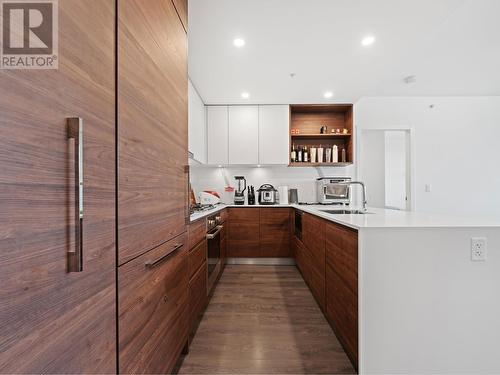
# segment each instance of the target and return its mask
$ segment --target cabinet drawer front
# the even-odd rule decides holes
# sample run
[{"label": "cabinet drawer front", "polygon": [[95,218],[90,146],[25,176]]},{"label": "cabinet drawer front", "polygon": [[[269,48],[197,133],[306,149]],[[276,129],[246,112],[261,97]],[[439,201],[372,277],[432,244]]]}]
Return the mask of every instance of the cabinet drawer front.
[{"label": "cabinet drawer front", "polygon": [[188,229],[188,249],[192,249],[201,241],[205,238],[206,234],[206,219],[204,218],[189,224]]},{"label": "cabinet drawer front", "polygon": [[[188,313],[188,284],[189,280],[187,238],[185,233],[118,268],[119,304],[118,308],[119,318],[119,347],[120,373],[170,373],[187,339],[188,327],[185,317]],[[145,266],[149,263],[154,263],[153,267]]]},{"label": "cabinet drawer front", "polygon": [[207,292],[207,267],[205,262],[198,270],[194,276],[191,280],[189,286],[189,308],[190,330],[193,330],[194,327],[200,314],[203,312],[208,301]]},{"label": "cabinet drawer front", "polygon": [[189,267],[190,279],[192,279],[195,274],[198,270],[202,264],[206,262],[207,254],[207,244],[206,240],[199,243],[195,248],[190,251],[189,256]]},{"label": "cabinet drawer front", "polygon": [[251,208],[248,207],[244,208],[229,208],[229,220],[231,223],[238,222],[259,223],[259,208]]}]

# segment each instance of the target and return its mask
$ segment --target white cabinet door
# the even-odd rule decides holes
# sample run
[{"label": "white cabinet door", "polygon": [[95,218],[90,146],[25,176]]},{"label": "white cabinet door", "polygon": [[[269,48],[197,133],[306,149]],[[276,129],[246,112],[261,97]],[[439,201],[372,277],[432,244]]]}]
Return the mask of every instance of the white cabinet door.
[{"label": "white cabinet door", "polygon": [[259,107],[259,164],[289,164],[289,105],[265,105]]},{"label": "white cabinet door", "polygon": [[206,128],[206,115],[205,106],[201,98],[192,84],[189,80],[188,92],[189,96],[189,124],[188,128],[189,130],[188,134],[189,146],[189,150],[193,155],[193,159],[194,159],[201,163],[207,163]]},{"label": "white cabinet door", "polygon": [[228,159],[228,106],[207,106],[207,137],[208,159],[208,164],[228,165]]},{"label": "white cabinet door", "polygon": [[229,164],[258,164],[258,106],[229,106]]}]

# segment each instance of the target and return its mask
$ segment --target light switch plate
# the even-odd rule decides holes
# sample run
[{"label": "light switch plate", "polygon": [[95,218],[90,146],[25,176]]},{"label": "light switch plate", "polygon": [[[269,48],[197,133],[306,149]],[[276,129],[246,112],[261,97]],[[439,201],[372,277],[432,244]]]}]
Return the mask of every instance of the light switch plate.
[{"label": "light switch plate", "polygon": [[486,261],[487,257],[487,239],[483,237],[474,237],[472,238],[471,239],[471,261]]}]

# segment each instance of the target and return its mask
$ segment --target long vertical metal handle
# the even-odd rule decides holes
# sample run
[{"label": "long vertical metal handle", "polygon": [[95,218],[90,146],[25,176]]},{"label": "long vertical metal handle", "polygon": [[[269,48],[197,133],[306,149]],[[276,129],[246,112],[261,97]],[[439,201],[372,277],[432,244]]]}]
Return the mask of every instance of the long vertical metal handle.
[{"label": "long vertical metal handle", "polygon": [[75,247],[69,251],[68,268],[69,272],[83,272],[83,228],[84,206],[83,197],[84,193],[83,166],[83,122],[82,118],[67,118],[68,134],[68,139],[74,139],[75,149]]}]

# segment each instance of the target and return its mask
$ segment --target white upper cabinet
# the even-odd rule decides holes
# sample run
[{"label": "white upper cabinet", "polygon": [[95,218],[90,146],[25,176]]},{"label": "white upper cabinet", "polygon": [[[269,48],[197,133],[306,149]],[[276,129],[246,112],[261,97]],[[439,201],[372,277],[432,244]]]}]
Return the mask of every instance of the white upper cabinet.
[{"label": "white upper cabinet", "polygon": [[201,98],[189,79],[188,91],[189,105],[188,137],[189,143],[189,150],[193,155],[193,159],[201,163],[206,163],[207,161],[206,123],[206,113],[205,106]]},{"label": "white upper cabinet", "polygon": [[259,107],[259,164],[289,164],[289,117],[290,111],[288,105],[264,105]]},{"label": "white upper cabinet", "polygon": [[229,163],[228,154],[228,126],[229,122],[228,113],[228,106],[208,106],[206,111],[207,115],[207,137],[208,159],[208,164],[213,164],[226,165]]},{"label": "white upper cabinet", "polygon": [[229,164],[241,165],[242,164],[259,164],[259,111],[258,106],[229,106]]}]

